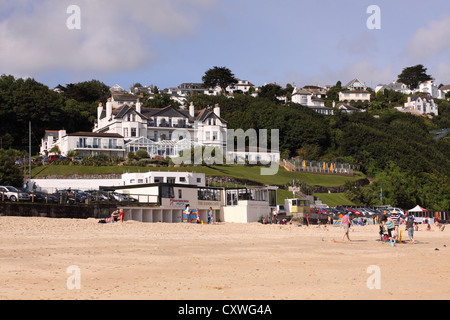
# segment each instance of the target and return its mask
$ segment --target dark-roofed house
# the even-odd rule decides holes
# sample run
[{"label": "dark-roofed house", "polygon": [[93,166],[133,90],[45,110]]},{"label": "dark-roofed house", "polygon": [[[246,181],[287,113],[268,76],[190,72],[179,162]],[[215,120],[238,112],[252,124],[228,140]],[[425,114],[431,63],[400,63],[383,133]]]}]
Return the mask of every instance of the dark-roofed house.
[{"label": "dark-roofed house", "polygon": [[220,117],[220,108],[218,104],[213,108],[206,108],[196,111],[194,105],[190,105],[188,110],[175,108],[171,106],[163,108],[143,108],[138,99],[134,105],[126,104],[114,109],[112,101],[107,102],[106,109],[100,104],[98,108],[96,124],[93,131],[99,133],[110,133],[119,134],[124,137],[127,152],[145,149],[151,157],[158,156],[170,156],[177,155],[183,150],[196,146],[207,146],[224,148],[226,144],[227,132],[227,122]]}]

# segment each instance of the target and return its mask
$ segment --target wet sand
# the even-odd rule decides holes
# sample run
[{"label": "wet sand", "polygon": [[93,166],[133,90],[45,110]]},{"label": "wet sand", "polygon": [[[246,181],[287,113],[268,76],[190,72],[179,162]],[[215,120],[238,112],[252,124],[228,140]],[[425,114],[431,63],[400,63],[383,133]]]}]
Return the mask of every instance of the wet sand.
[{"label": "wet sand", "polygon": [[[450,299],[450,226],[442,232],[433,227],[431,231],[422,230],[415,233],[416,244],[398,244],[394,247],[378,240],[378,226],[352,227],[350,234],[352,242],[342,241],[342,230],[338,228],[298,227],[294,225],[226,224],[204,225],[178,224],[148,224],[132,221],[116,224],[99,224],[96,219],[80,220],[36,218],[0,217],[0,300],[51,299],[188,300],[297,300],[350,299],[367,300],[390,299]],[[369,289],[378,283],[381,287]],[[403,231],[404,240],[409,237]]]}]

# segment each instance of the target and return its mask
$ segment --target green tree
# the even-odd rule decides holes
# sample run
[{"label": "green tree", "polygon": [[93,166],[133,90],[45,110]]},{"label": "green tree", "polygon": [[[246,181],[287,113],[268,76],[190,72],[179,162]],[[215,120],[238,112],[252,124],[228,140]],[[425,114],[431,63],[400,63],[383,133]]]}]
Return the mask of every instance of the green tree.
[{"label": "green tree", "polygon": [[398,82],[399,82],[403,83],[409,87],[409,89],[413,90],[417,88],[421,82],[434,79],[431,76],[426,73],[428,69],[423,66],[423,65],[420,64],[415,66],[404,68],[402,72],[398,77]]},{"label": "green tree", "polygon": [[75,100],[79,102],[106,102],[110,95],[109,87],[103,83],[97,80],[92,80],[73,84],[69,84],[65,87],[61,86],[57,86],[63,91],[63,96],[67,99],[71,99]]},{"label": "green tree", "polygon": [[15,165],[14,156],[18,153],[13,150],[0,150],[0,185],[10,185],[18,187],[22,185],[23,179],[23,175],[19,167]]},{"label": "green tree", "polygon": [[211,88],[220,87],[223,95],[226,95],[226,88],[230,85],[236,84],[239,81],[235,77],[231,70],[225,67],[219,67],[215,66],[214,68],[208,70],[205,74],[202,79],[203,83],[206,88]]}]

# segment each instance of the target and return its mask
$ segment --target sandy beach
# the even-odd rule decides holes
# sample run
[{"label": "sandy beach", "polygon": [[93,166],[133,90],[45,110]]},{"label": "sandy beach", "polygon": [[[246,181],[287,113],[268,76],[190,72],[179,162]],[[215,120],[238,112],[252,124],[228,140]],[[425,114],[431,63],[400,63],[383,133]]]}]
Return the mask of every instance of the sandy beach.
[{"label": "sandy beach", "polygon": [[288,300],[357,299],[369,300],[388,299],[450,299],[450,227],[440,232],[433,226],[431,231],[422,230],[415,233],[416,244],[398,244],[394,247],[378,241],[378,226],[352,227],[350,234],[352,242],[342,241],[342,230],[338,228],[299,227],[293,225],[229,224],[202,225],[180,224],[148,224],[132,221],[116,224],[99,224],[97,219],[79,220],[36,218],[0,217],[0,300],[43,299],[111,299],[128,300],[132,299],[171,300]]}]

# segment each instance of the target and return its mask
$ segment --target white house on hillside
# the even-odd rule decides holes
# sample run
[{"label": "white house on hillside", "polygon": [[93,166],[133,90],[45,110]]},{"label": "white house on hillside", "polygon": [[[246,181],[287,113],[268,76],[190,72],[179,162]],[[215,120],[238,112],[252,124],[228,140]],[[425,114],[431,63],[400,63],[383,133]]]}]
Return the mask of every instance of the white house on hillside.
[{"label": "white house on hillside", "polygon": [[436,99],[445,99],[445,93],[441,90],[440,90],[436,84],[434,84],[432,80],[428,80],[430,81],[425,81],[420,83],[418,89],[413,93],[425,93],[431,96],[431,98]]},{"label": "white house on hillside", "polygon": [[405,103],[403,108],[398,108],[396,109],[402,112],[406,112],[418,115],[433,114],[437,116],[438,114],[438,107],[432,97],[426,96],[427,97],[419,96],[411,96],[413,97],[408,97],[408,101]]},{"label": "white house on hillside", "polygon": [[394,81],[391,83],[386,85],[384,84],[379,84],[375,89],[375,93],[377,93],[380,91],[389,90],[402,93],[405,94],[411,94],[412,92],[408,87],[408,86],[404,84],[399,82]]},{"label": "white house on hillside", "polygon": [[126,154],[126,151],[123,137],[121,135],[113,133],[104,133],[80,132],[67,134],[66,130],[53,131],[55,130],[46,130],[44,136],[41,141],[40,152],[42,155],[50,153],[53,148],[57,146],[62,156],[67,156],[70,151],[75,151],[81,156],[89,156],[106,155],[115,156],[123,158]]},{"label": "white house on hillside", "polygon": [[158,156],[164,157],[178,155],[181,150],[189,149],[195,145],[225,148],[227,136],[227,122],[220,117],[220,108],[217,104],[213,110],[206,108],[197,111],[191,103],[188,110],[175,108],[171,106],[160,109],[143,108],[138,100],[135,106],[125,105],[114,109],[111,101],[107,101],[106,110],[100,103],[97,113],[97,119],[93,132],[118,134],[124,137],[127,151],[135,151],[145,148],[151,157]]},{"label": "white house on hillside", "polygon": [[369,91],[361,90],[354,90],[352,91],[345,91],[339,92],[339,101],[348,103],[355,102],[370,102],[371,100],[371,95]]}]

